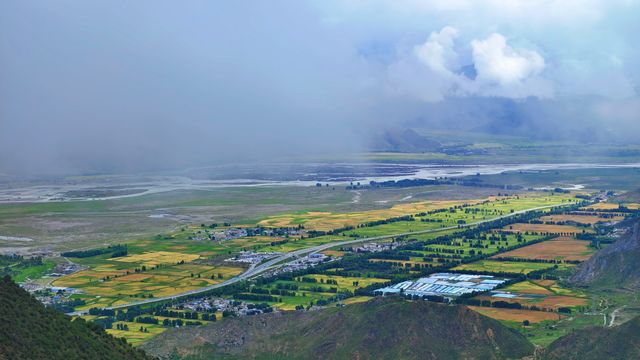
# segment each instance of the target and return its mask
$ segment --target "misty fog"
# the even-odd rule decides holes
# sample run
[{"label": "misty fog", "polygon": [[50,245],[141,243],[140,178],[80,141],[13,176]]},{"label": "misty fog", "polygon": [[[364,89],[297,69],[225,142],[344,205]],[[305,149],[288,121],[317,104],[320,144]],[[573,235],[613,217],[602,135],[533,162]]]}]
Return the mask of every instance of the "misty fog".
[{"label": "misty fog", "polygon": [[544,138],[612,142],[635,142],[640,134],[640,100],[638,90],[640,51],[636,46],[638,1],[543,1],[538,5],[516,0],[509,6],[493,1],[459,1],[455,7],[445,1],[375,1],[371,2],[297,1],[260,2],[156,1],[116,2],[7,0],[0,3],[0,173],[49,174],[159,170],[220,163],[296,158],[311,155],[353,154],[368,151],[380,130],[408,127],[461,129]]}]

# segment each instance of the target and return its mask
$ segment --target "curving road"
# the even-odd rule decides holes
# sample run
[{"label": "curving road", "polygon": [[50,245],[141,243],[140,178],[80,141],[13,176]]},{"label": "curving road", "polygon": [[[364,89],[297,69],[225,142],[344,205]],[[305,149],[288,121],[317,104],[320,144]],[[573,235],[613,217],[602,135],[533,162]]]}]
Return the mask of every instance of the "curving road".
[{"label": "curving road", "polygon": [[[334,247],[348,245],[362,242],[383,240],[395,237],[431,233],[461,228],[470,227],[534,211],[550,208],[574,205],[574,203],[561,204],[542,206],[518,211],[497,217],[472,223],[433,229],[424,230],[379,236],[327,243],[307,248],[296,250],[282,255],[261,264],[254,264],[245,272],[235,277],[220,283],[189,291],[169,296],[146,299],[140,301],[108,307],[104,309],[119,309],[133,306],[165,301],[172,300],[226,286],[254,277],[270,269],[283,266],[302,256],[321,251]],[[84,315],[88,311],[78,311],[67,314],[73,316]]]}]

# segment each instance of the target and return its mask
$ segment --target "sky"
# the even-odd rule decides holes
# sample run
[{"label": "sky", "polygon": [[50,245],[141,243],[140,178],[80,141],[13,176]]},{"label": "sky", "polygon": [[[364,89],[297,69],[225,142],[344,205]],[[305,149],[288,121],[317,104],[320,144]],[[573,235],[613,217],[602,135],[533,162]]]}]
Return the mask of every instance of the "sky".
[{"label": "sky", "polygon": [[640,77],[640,49],[635,38],[640,32],[640,3],[635,0],[432,0],[384,0],[232,1],[68,1],[7,0],[0,2],[0,173],[36,174],[131,171],[177,168],[228,161],[262,161],[307,154],[336,154],[366,151],[377,131],[413,125],[457,129],[494,128],[510,124],[528,124],[532,136],[573,137],[588,134],[589,141],[636,141],[640,132],[640,102],[638,84]]}]

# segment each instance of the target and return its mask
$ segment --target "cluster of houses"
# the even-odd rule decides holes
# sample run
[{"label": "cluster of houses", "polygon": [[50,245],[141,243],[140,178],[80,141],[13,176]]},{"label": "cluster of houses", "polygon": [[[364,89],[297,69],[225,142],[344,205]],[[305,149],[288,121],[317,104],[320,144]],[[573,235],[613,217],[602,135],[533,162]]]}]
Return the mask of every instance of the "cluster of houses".
[{"label": "cluster of houses", "polygon": [[85,269],[87,267],[81,265],[69,262],[70,263],[61,264],[57,265],[52,273],[46,274],[49,276],[55,277],[59,277],[77,272]]},{"label": "cluster of houses", "polygon": [[326,255],[319,253],[314,253],[302,258],[301,258],[273,271],[272,274],[275,275],[281,273],[297,271],[306,269],[310,267],[313,267],[321,263],[332,260],[332,258]]},{"label": "cluster of houses", "polygon": [[[235,300],[215,297],[211,298],[205,298],[188,301],[179,305],[180,308],[182,308],[193,311],[204,312],[211,312],[216,311],[224,313],[232,313],[236,316],[253,315],[265,312],[266,308],[256,307],[255,305]],[[272,310],[269,306],[269,310],[272,311]]]},{"label": "cluster of houses", "polygon": [[389,243],[371,243],[365,244],[359,247],[352,248],[352,251],[358,253],[372,253],[385,251],[392,250],[399,246],[399,244],[391,242]]},{"label": "cluster of houses", "polygon": [[395,294],[403,294],[422,297],[425,296],[433,296],[456,297],[464,294],[489,291],[506,282],[508,279],[498,278],[488,275],[463,274],[453,273],[436,273],[424,278],[421,278],[414,281],[406,281],[376,290],[375,293],[380,295]]},{"label": "cluster of houses", "polygon": [[251,264],[257,264],[265,260],[273,258],[282,254],[279,252],[259,252],[245,251],[241,251],[238,255],[232,258],[224,260],[230,262],[235,262]]},{"label": "cluster of houses", "polygon": [[232,228],[220,229],[216,231],[211,231],[206,229],[197,231],[194,235],[189,237],[190,240],[200,240],[225,241],[248,236],[259,236],[280,237],[299,236],[303,235],[304,230],[297,228],[265,228],[261,227],[247,228],[236,227],[238,228]]}]

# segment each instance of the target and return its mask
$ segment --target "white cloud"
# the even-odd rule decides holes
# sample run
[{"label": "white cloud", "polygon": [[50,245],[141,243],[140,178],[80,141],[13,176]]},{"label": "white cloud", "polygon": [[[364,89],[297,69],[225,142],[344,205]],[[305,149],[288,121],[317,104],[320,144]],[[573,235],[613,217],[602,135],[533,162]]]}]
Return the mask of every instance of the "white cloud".
[{"label": "white cloud", "polygon": [[545,67],[545,62],[541,55],[534,51],[523,49],[515,49],[507,45],[506,39],[502,34],[494,33],[484,40],[474,40],[471,42],[473,61],[478,75],[477,77],[478,81],[493,82],[498,83],[503,86],[509,86],[523,81],[530,77],[538,75]]},{"label": "white cloud", "polygon": [[[448,25],[438,32],[432,32],[427,41],[414,47],[412,51],[400,55],[400,60],[390,65],[387,72],[391,91],[394,95],[409,96],[423,101],[432,102],[442,101],[445,97],[458,96],[482,96],[518,99],[529,97],[548,98],[554,95],[553,83],[540,75],[545,68],[545,62],[542,56],[534,51],[508,46],[506,36],[495,33],[483,40],[473,40],[465,47],[455,47],[458,36],[458,30]],[[476,77],[470,77],[462,73],[461,65],[473,66],[476,70]],[[461,59],[471,59],[471,64],[460,64]]]},{"label": "white cloud", "polygon": [[433,32],[425,43],[414,47],[414,53],[417,58],[432,70],[443,75],[450,75],[451,73],[450,67],[457,56],[453,48],[455,39],[458,35],[458,31],[454,28],[448,26],[443,28],[440,32]]}]

